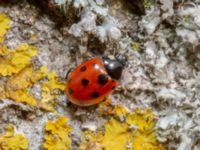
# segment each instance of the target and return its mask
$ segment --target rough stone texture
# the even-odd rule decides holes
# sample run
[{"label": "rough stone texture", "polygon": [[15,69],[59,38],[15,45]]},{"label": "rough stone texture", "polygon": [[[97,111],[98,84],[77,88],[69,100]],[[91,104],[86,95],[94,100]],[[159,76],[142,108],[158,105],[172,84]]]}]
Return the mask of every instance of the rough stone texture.
[{"label": "rough stone texture", "polygon": [[[112,1],[108,4],[102,0],[97,4],[93,0],[87,1],[83,1],[75,0],[74,3],[56,0],[50,2],[65,6],[58,12],[66,17],[70,13],[68,5],[78,12],[70,16],[77,15],[78,21],[67,24],[60,25],[55,18],[47,13],[42,13],[38,6],[24,2],[19,2],[15,4],[7,6],[0,6],[0,12],[6,13],[12,21],[11,28],[6,35],[5,43],[10,48],[14,49],[19,44],[25,42],[35,46],[39,49],[39,54],[34,63],[39,66],[42,64],[47,66],[49,70],[55,70],[63,81],[68,69],[75,66],[90,57],[99,55],[103,52],[109,55],[113,55],[119,52],[125,53],[128,57],[128,67],[124,70],[121,82],[121,86],[115,90],[111,96],[112,102],[114,105],[121,104],[131,110],[138,108],[151,107],[158,116],[157,131],[157,138],[160,142],[164,143],[167,149],[175,149],[180,150],[193,149],[198,150],[196,143],[200,137],[200,101],[199,42],[200,38],[199,30],[200,6],[197,2],[187,2],[175,0],[160,0],[156,2],[150,0],[145,6],[145,14],[141,15],[135,14],[120,1],[116,2]],[[25,108],[28,106],[20,105],[7,100],[0,103],[0,123],[4,125],[9,122],[14,123],[17,127],[17,131],[24,133],[30,142],[30,150],[37,150],[41,145],[44,131],[43,127],[48,118],[54,117],[53,114]],[[65,95],[61,95],[57,112],[68,115],[70,124],[73,126],[72,136],[73,144],[73,149],[77,149],[77,146],[80,141],[81,133],[83,129],[97,130],[101,128],[106,119],[98,114],[95,106],[87,108],[81,108],[68,103],[66,107],[66,99]],[[24,109],[29,112],[27,117],[32,121],[23,118],[25,117],[15,113],[22,113]],[[137,52],[132,46],[132,42],[136,42],[139,49]],[[20,107],[21,112],[16,107]],[[51,8],[50,12],[55,8]]]}]

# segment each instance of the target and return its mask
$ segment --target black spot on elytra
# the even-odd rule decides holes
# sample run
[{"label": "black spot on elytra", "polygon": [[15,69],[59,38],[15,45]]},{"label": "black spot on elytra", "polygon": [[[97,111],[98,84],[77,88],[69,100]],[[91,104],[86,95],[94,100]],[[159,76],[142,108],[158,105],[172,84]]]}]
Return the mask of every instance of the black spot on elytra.
[{"label": "black spot on elytra", "polygon": [[89,80],[88,80],[84,78],[83,80],[82,78],[81,84],[85,87],[89,84]]},{"label": "black spot on elytra", "polygon": [[70,95],[74,93],[73,89],[71,88],[69,88],[68,91]]},{"label": "black spot on elytra", "polygon": [[86,66],[82,66],[80,69],[81,72],[83,72],[87,70]]},{"label": "black spot on elytra", "polygon": [[100,74],[98,77],[98,83],[101,85],[105,85],[108,81],[108,75],[104,74]]},{"label": "black spot on elytra", "polygon": [[96,91],[92,93],[91,96],[92,98],[96,98],[99,97],[99,92]]}]

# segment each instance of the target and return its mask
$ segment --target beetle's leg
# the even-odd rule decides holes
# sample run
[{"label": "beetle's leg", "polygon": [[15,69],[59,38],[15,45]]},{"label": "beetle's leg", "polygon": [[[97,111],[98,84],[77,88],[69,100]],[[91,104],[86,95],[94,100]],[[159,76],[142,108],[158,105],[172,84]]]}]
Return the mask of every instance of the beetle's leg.
[{"label": "beetle's leg", "polygon": [[67,80],[70,73],[74,68],[70,68],[67,72],[65,78]]}]

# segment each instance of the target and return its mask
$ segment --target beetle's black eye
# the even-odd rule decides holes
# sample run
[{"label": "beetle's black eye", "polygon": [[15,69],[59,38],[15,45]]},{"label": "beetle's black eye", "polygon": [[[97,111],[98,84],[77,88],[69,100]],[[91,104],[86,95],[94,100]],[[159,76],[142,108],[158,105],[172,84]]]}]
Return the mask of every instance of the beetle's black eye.
[{"label": "beetle's black eye", "polygon": [[122,64],[117,60],[112,60],[106,57],[103,57],[104,66],[105,66],[107,72],[111,77],[112,78],[117,80],[120,79],[122,72],[123,68],[123,64]]}]

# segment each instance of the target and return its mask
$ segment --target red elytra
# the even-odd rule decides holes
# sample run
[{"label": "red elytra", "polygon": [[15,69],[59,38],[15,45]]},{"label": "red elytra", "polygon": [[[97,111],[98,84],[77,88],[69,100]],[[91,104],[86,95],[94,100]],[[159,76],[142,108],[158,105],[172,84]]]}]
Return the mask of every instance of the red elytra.
[{"label": "red elytra", "polygon": [[87,106],[96,104],[102,101],[111,93],[112,89],[118,85],[118,82],[112,79],[107,73],[101,58],[96,57],[84,62],[73,70],[73,71],[68,74],[66,86],[66,94],[69,100],[73,103],[82,106]]}]

